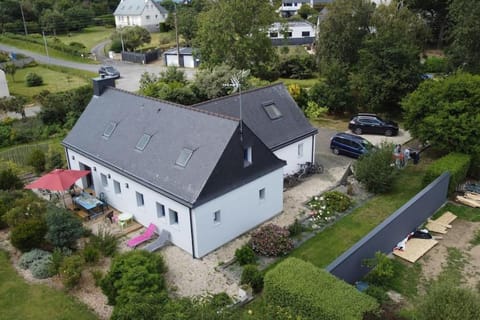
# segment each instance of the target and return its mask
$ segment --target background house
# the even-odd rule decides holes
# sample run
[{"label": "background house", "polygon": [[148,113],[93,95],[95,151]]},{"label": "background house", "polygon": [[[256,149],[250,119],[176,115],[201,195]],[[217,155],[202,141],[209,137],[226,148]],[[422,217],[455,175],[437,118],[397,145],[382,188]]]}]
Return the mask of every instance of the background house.
[{"label": "background house", "polygon": [[63,143],[66,151],[69,168],[90,170],[91,174],[80,181],[80,187],[92,187],[97,194],[103,192],[109,204],[122,212],[132,213],[136,220],[146,226],[153,222],[161,232],[163,228],[171,234],[171,242],[196,257],[201,257],[281,212],[283,204],[283,167],[285,162],[277,158],[251,130],[237,118],[148,98],[113,88],[114,79],[94,79],[94,96]]},{"label": "background house", "polygon": [[165,65],[168,66],[173,66],[191,68],[195,68],[199,66],[200,62],[199,58],[195,56],[191,47],[180,47],[177,53],[177,48],[171,49],[163,53]]},{"label": "background house", "polygon": [[313,8],[327,4],[332,2],[332,0],[282,0],[280,8],[278,10],[281,16],[285,17],[289,17],[295,15],[302,5],[308,5]]},{"label": "background house", "polygon": [[120,28],[128,26],[140,26],[150,31],[159,31],[159,23],[165,22],[168,15],[168,11],[160,5],[158,0],[121,0],[114,13],[116,27]]},{"label": "background house", "polygon": [[315,137],[318,132],[305,117],[303,113],[282,83],[278,83],[269,86],[246,91],[241,94],[242,111],[240,116],[240,95],[238,94],[211,100],[193,106],[201,109],[242,119],[242,120],[277,157],[288,162],[284,169],[284,174],[290,174],[299,171],[299,163],[315,162]]},{"label": "background house", "polygon": [[314,43],[316,36],[316,29],[314,25],[307,21],[290,21],[285,24],[282,24],[278,22],[274,23],[269,29],[269,37],[271,40],[273,45],[297,45],[310,44]]}]

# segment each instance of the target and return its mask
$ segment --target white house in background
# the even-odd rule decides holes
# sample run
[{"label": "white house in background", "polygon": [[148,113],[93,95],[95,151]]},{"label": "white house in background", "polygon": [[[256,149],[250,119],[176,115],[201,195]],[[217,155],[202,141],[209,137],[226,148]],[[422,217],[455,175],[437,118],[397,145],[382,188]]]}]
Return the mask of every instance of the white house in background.
[{"label": "white house in background", "polygon": [[164,55],[164,61],[166,66],[173,66],[190,68],[194,68],[198,67],[200,63],[200,59],[194,55],[193,49],[190,47],[181,47],[178,51],[174,48],[164,52],[163,57]]},{"label": "white house in background", "polygon": [[290,21],[284,24],[277,22],[271,25],[268,31],[269,38],[271,39],[273,45],[296,45],[311,44],[315,41],[316,35],[316,29],[314,25],[307,21]]},{"label": "white house in background", "polygon": [[226,115],[231,117],[240,118],[265,145],[279,158],[288,162],[283,169],[285,175],[299,171],[299,164],[310,162],[315,162],[315,137],[318,132],[305,117],[303,113],[282,83],[278,83],[265,87],[241,92],[241,114],[240,110],[240,95],[236,94],[204,102],[193,106],[199,109]]},{"label": "white house in background", "polygon": [[130,26],[140,26],[150,31],[159,31],[159,24],[165,21],[168,15],[168,11],[160,5],[160,0],[121,0],[114,13],[116,28],[120,28]]},{"label": "white house in background", "polygon": [[108,78],[96,78],[94,82],[94,96],[70,132],[62,143],[65,148],[69,168],[90,170],[91,174],[82,179],[79,184],[83,188],[92,187],[98,195],[102,191],[108,203],[120,211],[132,213],[135,220],[146,226],[153,222],[159,231],[163,229],[171,233],[171,242],[197,258],[201,257],[281,212],[283,207],[283,168],[285,161],[278,159],[250,128],[246,122],[242,123],[239,118],[175,104],[141,96],[114,88],[115,80]]},{"label": "white house in background", "polygon": [[289,17],[295,15],[300,8],[301,8],[303,4],[308,5],[313,8],[317,6],[324,5],[332,2],[332,0],[282,0],[281,5],[278,11],[283,17]]}]

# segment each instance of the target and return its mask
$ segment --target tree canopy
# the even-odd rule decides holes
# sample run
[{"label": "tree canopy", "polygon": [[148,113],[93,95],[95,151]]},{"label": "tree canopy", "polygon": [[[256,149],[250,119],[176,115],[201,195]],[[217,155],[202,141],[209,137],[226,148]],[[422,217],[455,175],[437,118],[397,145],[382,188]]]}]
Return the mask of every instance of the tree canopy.
[{"label": "tree canopy", "polygon": [[429,80],[424,82],[412,93],[405,98],[402,102],[404,113],[405,125],[412,136],[423,141],[428,141],[435,149],[445,152],[459,152],[474,155],[480,155],[480,135],[479,131],[480,115],[479,111],[480,107],[480,76],[460,73],[437,81]]}]

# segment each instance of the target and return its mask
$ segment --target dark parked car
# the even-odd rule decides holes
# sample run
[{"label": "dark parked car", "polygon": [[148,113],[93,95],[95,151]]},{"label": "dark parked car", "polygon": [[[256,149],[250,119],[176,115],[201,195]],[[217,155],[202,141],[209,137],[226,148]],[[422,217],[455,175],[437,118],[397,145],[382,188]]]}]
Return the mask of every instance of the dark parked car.
[{"label": "dark parked car", "polygon": [[381,119],[381,118],[374,114],[363,113],[359,113],[350,120],[348,128],[354,133],[359,135],[364,133],[379,134],[383,134],[387,136],[393,136],[398,134],[399,128],[397,123],[392,121],[385,121]]},{"label": "dark parked car", "polygon": [[99,68],[99,72],[100,76],[107,77],[116,78],[120,78],[120,72],[113,67],[111,66],[102,66]]},{"label": "dark parked car", "polygon": [[374,148],[374,147],[370,142],[363,138],[352,134],[346,133],[338,133],[332,137],[330,141],[330,148],[335,155],[343,154],[352,157],[357,158]]}]

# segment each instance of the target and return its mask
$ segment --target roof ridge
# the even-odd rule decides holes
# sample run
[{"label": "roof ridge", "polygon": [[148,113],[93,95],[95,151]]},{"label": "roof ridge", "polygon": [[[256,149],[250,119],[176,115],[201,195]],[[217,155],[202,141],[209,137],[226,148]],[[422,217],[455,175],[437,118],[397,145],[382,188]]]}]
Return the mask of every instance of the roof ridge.
[{"label": "roof ridge", "polygon": [[187,106],[180,104],[174,103],[166,100],[162,100],[154,97],[146,96],[136,93],[132,92],[122,89],[114,87],[109,87],[106,89],[112,89],[121,92],[136,96],[150,100],[158,102],[161,102],[170,105],[174,107],[180,108],[188,110],[205,114],[219,118],[222,118],[228,120],[236,121],[240,121],[240,118],[238,118],[222,114],[209,111],[197,108],[195,108],[192,106]]},{"label": "roof ridge", "polygon": [[[239,96],[240,92],[230,95],[223,96],[201,102],[191,105],[191,107],[197,108],[195,107],[199,106],[213,102],[232,98],[233,97]],[[252,92],[259,91],[264,89],[273,87],[281,85],[285,85],[284,84],[283,82],[279,82],[260,87],[254,88],[244,91],[242,91],[242,95],[248,94]]]}]

